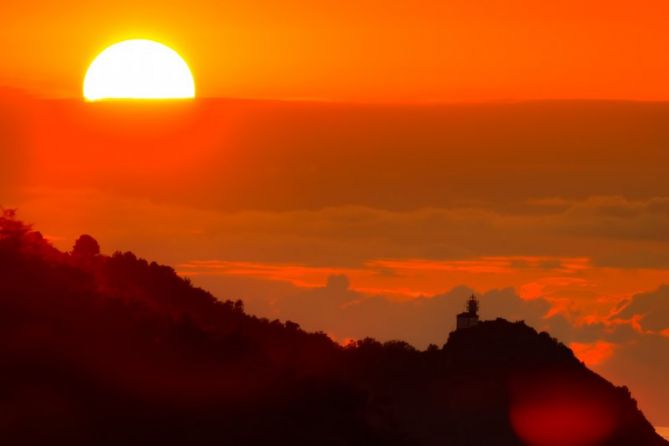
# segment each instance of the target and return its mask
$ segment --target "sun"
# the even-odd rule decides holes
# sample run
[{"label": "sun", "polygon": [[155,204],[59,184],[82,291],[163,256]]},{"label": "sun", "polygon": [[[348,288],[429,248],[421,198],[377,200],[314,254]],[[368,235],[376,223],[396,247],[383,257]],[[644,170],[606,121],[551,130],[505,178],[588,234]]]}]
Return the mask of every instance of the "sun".
[{"label": "sun", "polygon": [[83,86],[83,95],[86,100],[93,101],[108,99],[179,99],[195,97],[195,87],[193,77],[187,64],[177,52],[162,44],[151,40],[133,39],[117,43],[103,50],[90,65],[86,73]]}]

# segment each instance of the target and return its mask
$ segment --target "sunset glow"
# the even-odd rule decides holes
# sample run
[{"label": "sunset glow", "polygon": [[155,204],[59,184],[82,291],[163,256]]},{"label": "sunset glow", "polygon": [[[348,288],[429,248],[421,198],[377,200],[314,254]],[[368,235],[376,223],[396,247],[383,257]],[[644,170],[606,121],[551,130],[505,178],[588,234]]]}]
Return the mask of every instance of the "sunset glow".
[{"label": "sunset glow", "polygon": [[[362,443],[387,444],[424,438],[428,444],[468,445],[591,446],[598,444],[665,446],[650,426],[669,426],[669,56],[669,0],[594,0],[474,2],[463,0],[316,2],[304,0],[250,0],[246,2],[122,0],[102,4],[81,0],[5,1],[0,16],[0,326],[1,389],[0,439],[13,422],[18,445],[46,444],[25,442],[25,427],[39,426],[48,441],[60,430],[73,430],[68,445],[107,444],[195,444],[195,426],[208,444],[279,444]],[[138,428],[138,443],[124,440]]]}]

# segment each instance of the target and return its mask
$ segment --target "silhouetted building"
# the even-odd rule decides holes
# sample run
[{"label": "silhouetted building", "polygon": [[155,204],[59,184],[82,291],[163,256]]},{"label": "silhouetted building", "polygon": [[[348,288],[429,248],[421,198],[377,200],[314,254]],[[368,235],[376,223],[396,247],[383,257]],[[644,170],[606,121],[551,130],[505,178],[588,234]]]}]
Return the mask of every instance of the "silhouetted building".
[{"label": "silhouetted building", "polygon": [[464,312],[457,315],[457,330],[468,328],[475,326],[479,323],[479,318],[478,314],[479,306],[479,301],[473,293],[467,303],[467,311]]}]

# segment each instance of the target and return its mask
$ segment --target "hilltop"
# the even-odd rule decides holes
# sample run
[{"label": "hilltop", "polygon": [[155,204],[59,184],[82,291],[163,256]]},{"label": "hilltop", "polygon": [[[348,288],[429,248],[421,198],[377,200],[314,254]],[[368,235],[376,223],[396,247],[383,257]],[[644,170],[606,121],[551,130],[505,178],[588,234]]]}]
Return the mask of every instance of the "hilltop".
[{"label": "hilltop", "polygon": [[342,348],[322,333],[306,333],[294,322],[261,319],[245,313],[242,301],[222,301],[177,275],[172,268],[144,260],[129,252],[103,255],[93,237],[81,236],[70,253],[60,251],[7,210],[0,217],[0,418],[2,444],[136,445],[161,444],[299,444],[340,445],[344,444],[555,445],[666,445],[641,413],[626,387],[616,387],[586,368],[566,346],[520,322],[497,320],[452,333],[445,344],[419,351],[403,341],[381,343],[367,338]]}]

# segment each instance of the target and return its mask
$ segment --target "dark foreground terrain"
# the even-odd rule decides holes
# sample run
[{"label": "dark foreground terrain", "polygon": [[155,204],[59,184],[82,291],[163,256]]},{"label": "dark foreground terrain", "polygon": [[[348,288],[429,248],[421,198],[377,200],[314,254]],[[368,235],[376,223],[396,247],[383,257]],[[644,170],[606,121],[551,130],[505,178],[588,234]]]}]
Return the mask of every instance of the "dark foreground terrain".
[{"label": "dark foreground terrain", "polygon": [[584,446],[605,445],[669,445],[656,434],[625,387],[616,387],[586,368],[564,344],[519,322],[511,323],[500,319],[451,334],[446,345],[421,352],[400,341],[381,343],[369,338],[343,348],[321,333],[305,333],[296,323],[262,320],[245,313],[242,302],[220,301],[176,275],[171,268],[142,260],[131,253],[100,254],[96,241],[83,235],[69,254],[56,250],[36,232],[15,219],[12,211],[0,213],[0,445],[279,445],[345,445],[400,444]]}]

